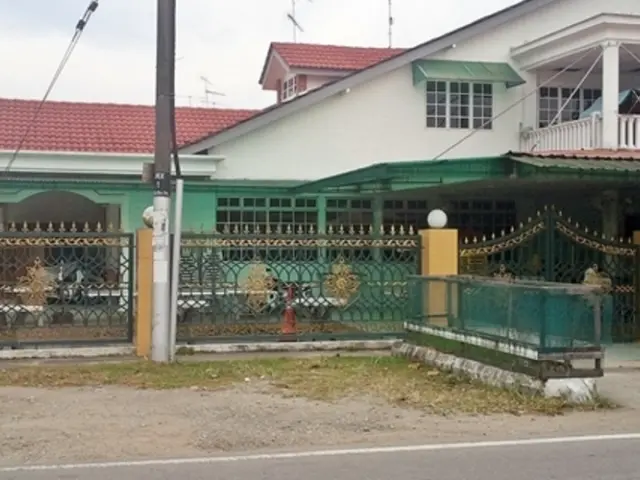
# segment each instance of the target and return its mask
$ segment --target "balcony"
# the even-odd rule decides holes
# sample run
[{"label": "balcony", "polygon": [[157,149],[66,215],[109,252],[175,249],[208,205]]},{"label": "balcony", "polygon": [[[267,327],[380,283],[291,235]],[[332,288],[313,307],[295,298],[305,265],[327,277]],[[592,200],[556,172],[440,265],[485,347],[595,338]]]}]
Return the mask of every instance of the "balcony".
[{"label": "balcony", "polygon": [[[523,130],[520,135],[520,150],[525,152],[591,149],[603,148],[602,139],[602,117],[598,112],[590,117],[554,125],[550,127],[535,129]],[[640,115],[626,115],[618,114],[618,149],[640,149]]]}]

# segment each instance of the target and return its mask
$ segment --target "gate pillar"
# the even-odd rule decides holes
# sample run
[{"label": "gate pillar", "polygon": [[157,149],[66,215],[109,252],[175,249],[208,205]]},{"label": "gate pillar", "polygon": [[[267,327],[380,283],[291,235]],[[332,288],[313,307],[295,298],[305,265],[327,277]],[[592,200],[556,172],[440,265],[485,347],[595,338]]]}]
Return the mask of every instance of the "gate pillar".
[{"label": "gate pillar", "polygon": [[152,229],[145,228],[137,230],[136,235],[136,274],[137,282],[136,289],[137,295],[135,303],[136,304],[135,325],[135,348],[137,356],[146,358],[150,356],[151,342],[152,306],[153,284],[153,261],[152,238]]}]

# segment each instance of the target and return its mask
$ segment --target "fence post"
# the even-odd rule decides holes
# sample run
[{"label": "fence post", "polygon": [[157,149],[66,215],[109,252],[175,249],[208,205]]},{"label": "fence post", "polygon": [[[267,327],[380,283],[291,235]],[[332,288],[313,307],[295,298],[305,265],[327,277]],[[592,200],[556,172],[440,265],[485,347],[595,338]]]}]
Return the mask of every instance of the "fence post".
[{"label": "fence post", "polygon": [[153,262],[152,239],[152,229],[145,228],[137,230],[136,235],[136,275],[137,283],[136,287],[137,293],[136,303],[135,330],[135,347],[137,356],[148,358],[151,352],[152,297],[153,291]]},{"label": "fence post", "polygon": [[[458,229],[432,229],[419,230],[419,234],[421,238],[421,260],[420,273],[424,276],[434,275],[438,276],[457,275],[459,267]],[[431,325],[446,326],[450,323],[446,320],[456,318],[457,314],[458,295],[457,286],[452,285],[449,289],[451,298],[447,300],[447,286],[445,282],[424,282],[422,286],[423,290],[423,315]],[[457,311],[447,311],[448,304]]]}]

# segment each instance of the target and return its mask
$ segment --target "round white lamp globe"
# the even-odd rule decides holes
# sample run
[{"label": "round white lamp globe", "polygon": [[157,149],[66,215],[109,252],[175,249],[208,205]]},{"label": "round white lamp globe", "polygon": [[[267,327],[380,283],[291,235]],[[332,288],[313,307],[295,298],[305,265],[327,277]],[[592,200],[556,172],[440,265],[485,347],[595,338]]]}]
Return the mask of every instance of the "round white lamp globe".
[{"label": "round white lamp globe", "polygon": [[149,206],[143,210],[142,219],[145,226],[149,228],[153,228],[154,213],[154,209],[153,206]]},{"label": "round white lamp globe", "polygon": [[434,209],[428,214],[427,221],[430,228],[440,229],[445,227],[447,223],[447,217],[446,213],[442,210],[438,209]]}]

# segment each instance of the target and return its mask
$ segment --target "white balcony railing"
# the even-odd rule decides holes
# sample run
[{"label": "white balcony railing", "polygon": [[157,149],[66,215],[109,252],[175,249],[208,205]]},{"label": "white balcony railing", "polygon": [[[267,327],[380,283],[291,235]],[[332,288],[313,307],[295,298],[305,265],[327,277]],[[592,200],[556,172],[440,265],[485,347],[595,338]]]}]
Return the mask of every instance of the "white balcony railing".
[{"label": "white balcony railing", "polygon": [[[599,113],[587,118],[563,123],[544,128],[530,130],[521,132],[520,147],[522,152],[573,150],[602,148],[602,119]],[[625,149],[640,149],[640,115],[618,115],[618,148]]]},{"label": "white balcony railing", "polygon": [[589,149],[601,147],[602,120],[599,114],[595,114],[591,117],[558,124],[548,127],[523,131],[521,134],[520,147],[523,152]]},{"label": "white balcony railing", "polygon": [[626,149],[640,149],[640,115],[618,115],[618,136],[619,148]]}]

